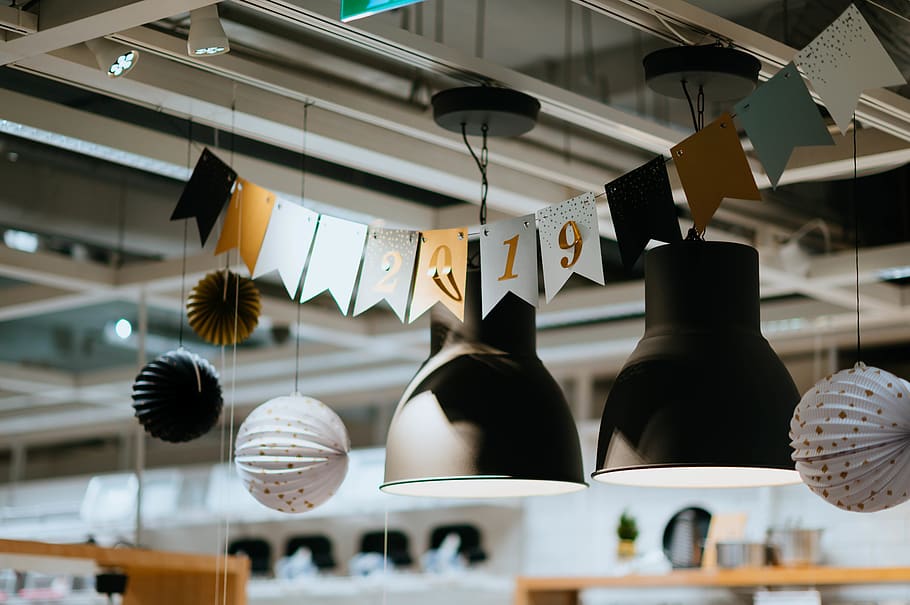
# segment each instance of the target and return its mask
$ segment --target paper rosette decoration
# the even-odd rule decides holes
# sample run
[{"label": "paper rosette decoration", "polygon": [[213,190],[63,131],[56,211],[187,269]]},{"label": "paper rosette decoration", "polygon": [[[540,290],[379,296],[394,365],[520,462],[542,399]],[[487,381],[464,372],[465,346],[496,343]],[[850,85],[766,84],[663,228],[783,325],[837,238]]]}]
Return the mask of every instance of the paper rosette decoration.
[{"label": "paper rosette decoration", "polygon": [[185,442],[196,438],[208,432],[216,423],[223,406],[221,389],[215,369],[208,361],[182,348],[165,354],[143,367],[133,384],[132,400],[136,416],[149,434],[164,441],[173,442]]},{"label": "paper rosette decoration", "polygon": [[252,280],[226,270],[220,270],[208,274],[193,288],[187,303],[187,314],[189,323],[194,332],[206,341],[215,345],[228,345],[239,344],[248,338],[256,328],[261,310],[260,292]]},{"label": "paper rosette decoration", "polygon": [[336,491],[347,473],[350,442],[346,428],[338,415],[321,401],[295,394],[269,400],[252,411],[240,427],[235,448],[235,462],[238,474],[250,494],[263,505],[281,512],[292,513],[306,512],[327,501]]},{"label": "paper rosette decoration", "polygon": [[803,480],[811,490],[835,506],[849,511],[872,512],[892,507],[910,499],[910,383],[884,370],[858,363],[854,368],[838,372],[821,380],[805,394],[795,410],[791,423],[792,457]]}]

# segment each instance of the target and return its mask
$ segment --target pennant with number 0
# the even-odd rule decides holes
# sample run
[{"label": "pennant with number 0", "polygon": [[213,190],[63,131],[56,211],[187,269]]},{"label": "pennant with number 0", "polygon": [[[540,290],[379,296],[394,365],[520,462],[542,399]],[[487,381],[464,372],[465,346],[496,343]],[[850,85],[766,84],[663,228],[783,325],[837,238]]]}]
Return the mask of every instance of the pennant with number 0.
[{"label": "pennant with number 0", "polygon": [[415,277],[408,322],[412,322],[437,302],[441,303],[463,322],[464,312],[464,298],[467,264],[467,228],[458,228],[454,229],[433,230],[422,232],[415,272]]},{"label": "pennant with number 0", "polygon": [[239,248],[240,254],[250,273],[254,271],[276,198],[275,194],[268,190],[251,182],[239,177],[229,203],[222,230],[215,251],[216,255],[234,248]]},{"label": "pennant with number 0", "polygon": [[539,237],[546,298],[547,303],[559,292],[572,274],[576,273],[604,286],[604,280],[599,231],[594,194],[589,192],[558,204],[541,209],[536,214]]},{"label": "pennant with number 0", "polygon": [[529,304],[536,307],[538,302],[537,241],[535,215],[528,215],[509,220],[498,221],[481,227],[480,240],[482,317],[486,317],[507,293],[511,292]]},{"label": "pennant with number 0", "polygon": [[379,228],[369,228],[357,295],[355,302],[354,315],[358,315],[385,299],[399,319],[404,322],[409,298],[414,266],[420,235],[418,231]]},{"label": "pennant with number 0", "polygon": [[279,199],[274,207],[252,277],[256,278],[277,269],[290,298],[295,298],[319,220],[318,213],[291,202]]},{"label": "pennant with number 0", "polygon": [[321,214],[299,302],[304,303],[327,289],[343,314],[347,314],[350,304],[362,256],[367,230],[366,225]]}]

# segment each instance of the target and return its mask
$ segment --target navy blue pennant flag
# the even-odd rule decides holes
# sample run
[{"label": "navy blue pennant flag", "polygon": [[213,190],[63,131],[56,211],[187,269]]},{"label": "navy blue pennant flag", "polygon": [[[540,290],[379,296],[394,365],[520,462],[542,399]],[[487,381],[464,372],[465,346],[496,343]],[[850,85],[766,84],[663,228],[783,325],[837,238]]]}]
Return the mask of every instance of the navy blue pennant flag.
[{"label": "navy blue pennant flag", "polygon": [[651,161],[607,184],[605,189],[623,263],[627,270],[631,269],[651,239],[670,243],[681,239],[680,229],[664,158],[659,156]]},{"label": "navy blue pennant flag", "polygon": [[202,246],[204,246],[221,212],[229,200],[234,183],[237,178],[236,172],[206,148],[202,153],[192,173],[170,218],[170,221],[191,218],[196,219]]}]

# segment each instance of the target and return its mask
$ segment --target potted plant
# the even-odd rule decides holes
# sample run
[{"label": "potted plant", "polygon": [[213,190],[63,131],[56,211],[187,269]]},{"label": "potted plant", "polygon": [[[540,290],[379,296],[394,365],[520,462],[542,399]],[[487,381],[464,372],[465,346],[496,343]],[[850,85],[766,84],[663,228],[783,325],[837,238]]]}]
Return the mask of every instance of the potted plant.
[{"label": "potted plant", "polygon": [[635,541],[638,535],[638,530],[636,520],[626,511],[622,511],[617,528],[617,535],[619,539],[617,553],[620,558],[629,558],[635,556]]}]

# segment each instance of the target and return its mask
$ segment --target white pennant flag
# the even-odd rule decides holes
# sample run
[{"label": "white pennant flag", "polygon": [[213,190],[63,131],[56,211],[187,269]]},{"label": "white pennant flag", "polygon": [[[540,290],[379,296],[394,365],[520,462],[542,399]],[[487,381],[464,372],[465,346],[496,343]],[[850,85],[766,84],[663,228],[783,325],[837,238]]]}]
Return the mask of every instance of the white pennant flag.
[{"label": "white pennant flag", "polygon": [[480,252],[482,296],[482,317],[486,317],[489,313],[508,292],[512,292],[533,307],[538,305],[537,240],[535,215],[528,215],[509,220],[498,221],[481,227],[480,234]]},{"label": "white pennant flag", "polygon": [[318,213],[288,201],[279,199],[273,209],[252,278],[257,278],[277,269],[284,285],[291,299],[295,297],[317,227],[319,217]]},{"label": "white pennant flag", "polygon": [[547,303],[558,293],[572,274],[577,273],[603,286],[604,281],[599,232],[594,194],[589,192],[558,204],[541,209],[536,214],[540,245],[546,298]]},{"label": "white pennant flag", "polygon": [[795,56],[794,61],[810,80],[842,133],[846,133],[859,98],[864,90],[877,87],[905,84],[905,79],[865,19],[855,5],[851,4],[836,20]]},{"label": "white pennant flag", "polygon": [[303,303],[328,289],[342,313],[346,315],[350,304],[362,256],[367,230],[366,225],[321,214],[299,302]]},{"label": "white pennant flag", "polygon": [[354,315],[358,315],[385,299],[401,321],[404,322],[410,291],[420,232],[407,230],[376,228],[370,228],[367,237],[367,242],[363,257],[362,270],[355,303]]}]

